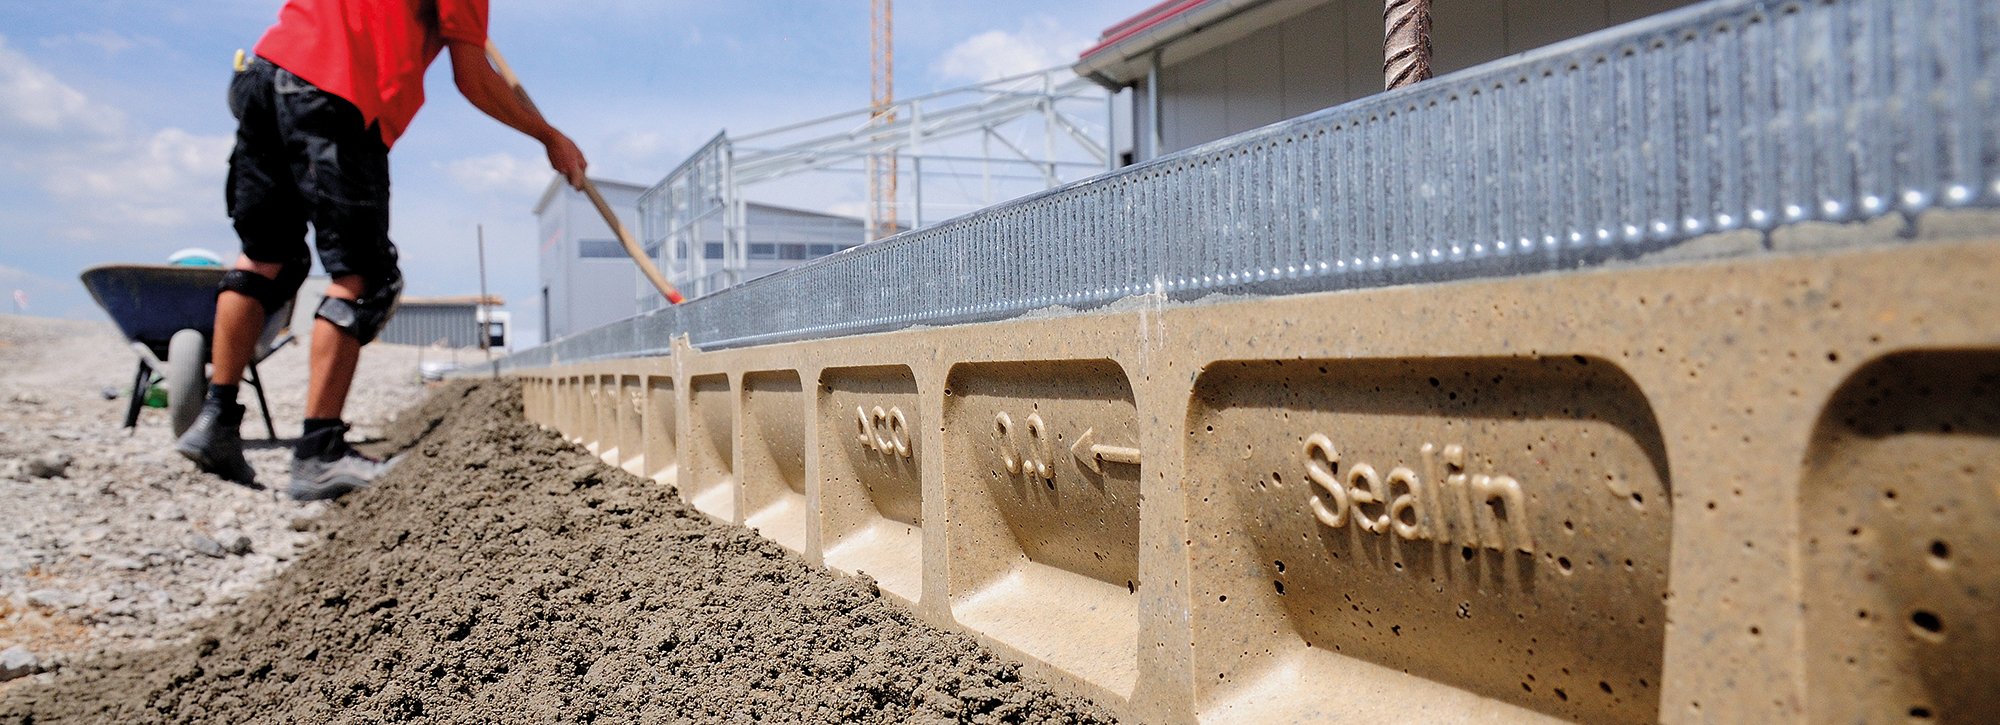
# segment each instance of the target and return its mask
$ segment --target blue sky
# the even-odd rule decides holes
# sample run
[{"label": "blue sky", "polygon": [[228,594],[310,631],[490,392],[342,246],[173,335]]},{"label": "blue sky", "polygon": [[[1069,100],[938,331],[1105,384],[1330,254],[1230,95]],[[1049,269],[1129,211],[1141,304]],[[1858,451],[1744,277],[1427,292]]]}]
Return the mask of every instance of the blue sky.
[{"label": "blue sky", "polygon": [[[101,317],[75,276],[90,264],[160,260],[182,247],[207,247],[233,257],[237,244],[222,210],[222,178],[234,126],[223,99],[234,49],[250,47],[275,16],[281,0],[12,0],[0,5],[0,296],[25,291],[30,314],[79,318]],[[868,0],[608,0],[580,2],[498,0],[492,3],[491,34],[549,119],[575,139],[590,158],[592,175],[650,184],[718,130],[749,131],[863,106],[868,102]],[[532,205],[550,176],[538,145],[478,113],[454,91],[447,63],[440,61],[427,79],[428,103],[392,153],[392,237],[402,250],[411,295],[461,294],[477,291],[473,225],[485,224],[492,288],[507,298],[521,334],[539,329]],[[1151,0],[1010,0],[1005,3],[903,0],[896,7],[897,90],[907,95],[1068,61],[1104,27],[1143,8]]]}]

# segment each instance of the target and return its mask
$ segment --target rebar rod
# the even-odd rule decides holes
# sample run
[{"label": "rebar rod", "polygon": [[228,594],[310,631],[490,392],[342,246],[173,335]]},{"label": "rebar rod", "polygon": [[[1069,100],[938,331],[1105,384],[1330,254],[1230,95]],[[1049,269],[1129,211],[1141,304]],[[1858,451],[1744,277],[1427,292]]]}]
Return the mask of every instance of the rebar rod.
[{"label": "rebar rod", "polygon": [[1384,15],[1385,25],[1385,90],[1391,90],[1429,79],[1431,75],[1431,48],[1430,37],[1431,23],[1430,0],[1386,0]]}]

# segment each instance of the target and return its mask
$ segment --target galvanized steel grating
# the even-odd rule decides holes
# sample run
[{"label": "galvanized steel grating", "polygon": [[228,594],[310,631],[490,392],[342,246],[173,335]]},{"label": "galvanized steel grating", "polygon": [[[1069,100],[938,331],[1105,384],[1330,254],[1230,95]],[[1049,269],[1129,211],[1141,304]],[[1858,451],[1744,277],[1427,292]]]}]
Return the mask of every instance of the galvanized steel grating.
[{"label": "galvanized steel grating", "polygon": [[590,331],[506,358],[505,369],[662,352],[681,333],[699,348],[727,347],[1006,318],[1054,305],[1085,310],[1141,293],[1185,301],[1217,293],[1271,294],[1349,289],[1566,270],[1641,257],[1705,235],[1736,230],[1764,231],[1804,221],[1850,222],[1941,207],[2000,206],[2000,4],[1981,0],[1722,0],[1693,6],[1323,111],[903,234],[655,313]]}]

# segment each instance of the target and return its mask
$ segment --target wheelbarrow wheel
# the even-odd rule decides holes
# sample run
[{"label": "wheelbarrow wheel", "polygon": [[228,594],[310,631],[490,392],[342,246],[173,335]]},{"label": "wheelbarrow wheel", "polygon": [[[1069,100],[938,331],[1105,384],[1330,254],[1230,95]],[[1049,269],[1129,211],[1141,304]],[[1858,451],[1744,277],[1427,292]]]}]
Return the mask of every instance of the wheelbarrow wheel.
[{"label": "wheelbarrow wheel", "polygon": [[174,435],[176,439],[191,426],[198,415],[205,395],[205,389],[208,378],[205,368],[208,358],[206,337],[198,330],[184,329],[175,333],[169,341],[166,377],[168,406]]}]

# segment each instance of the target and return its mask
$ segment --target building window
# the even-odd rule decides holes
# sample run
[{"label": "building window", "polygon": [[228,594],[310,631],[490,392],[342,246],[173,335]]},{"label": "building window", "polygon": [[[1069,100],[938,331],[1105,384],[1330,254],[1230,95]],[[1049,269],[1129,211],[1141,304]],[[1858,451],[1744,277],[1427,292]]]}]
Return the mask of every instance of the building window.
[{"label": "building window", "polygon": [[578,240],[578,258],[588,259],[622,258],[626,257],[622,244],[615,240],[593,239]]},{"label": "building window", "polygon": [[748,256],[751,259],[773,259],[777,258],[776,244],[767,243],[753,243],[749,245]]},{"label": "building window", "polygon": [[704,245],[704,259],[717,260],[723,259],[724,255],[724,244],[720,242],[709,242]]},{"label": "building window", "polygon": [[835,253],[839,249],[838,245],[832,244],[812,244],[809,249],[809,254],[811,258],[816,258],[826,256]]},{"label": "building window", "polygon": [[789,260],[802,260],[807,259],[807,246],[802,244],[786,244],[781,246],[782,259]]}]

